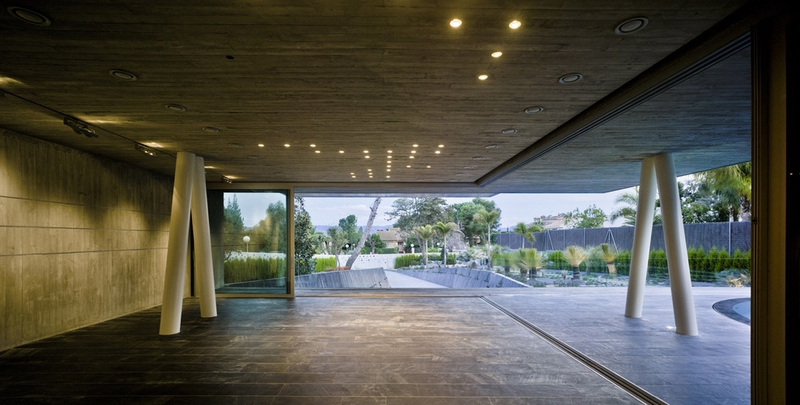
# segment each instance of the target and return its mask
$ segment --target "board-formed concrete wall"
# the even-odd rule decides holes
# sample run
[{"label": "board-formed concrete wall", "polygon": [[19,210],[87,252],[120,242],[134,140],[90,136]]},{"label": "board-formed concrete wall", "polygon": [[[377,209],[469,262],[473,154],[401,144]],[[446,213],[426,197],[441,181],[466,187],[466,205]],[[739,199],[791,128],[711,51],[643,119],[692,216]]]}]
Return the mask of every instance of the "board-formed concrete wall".
[{"label": "board-formed concrete wall", "polygon": [[171,203],[172,179],[121,163],[0,129],[0,350],[161,304]]},{"label": "board-formed concrete wall", "polygon": [[295,288],[299,289],[306,288],[390,288],[388,280],[383,269],[379,268],[377,269],[348,270],[323,272],[300,276],[295,276]]},{"label": "board-formed concrete wall", "polygon": [[464,268],[442,268],[438,269],[416,270],[394,270],[398,273],[413,277],[452,288],[509,288],[528,287],[527,285],[499,274],[490,271]]}]

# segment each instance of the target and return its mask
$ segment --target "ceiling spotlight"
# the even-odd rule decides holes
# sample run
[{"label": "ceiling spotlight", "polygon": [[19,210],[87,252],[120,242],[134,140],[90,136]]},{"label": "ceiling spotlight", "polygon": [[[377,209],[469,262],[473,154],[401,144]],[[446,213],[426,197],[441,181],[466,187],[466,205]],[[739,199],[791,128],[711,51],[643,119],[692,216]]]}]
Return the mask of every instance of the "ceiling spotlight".
[{"label": "ceiling spotlight", "polygon": [[419,145],[415,143],[415,144],[412,145],[412,147],[417,148]]},{"label": "ceiling spotlight", "polygon": [[265,144],[264,143],[260,143],[259,142],[258,147],[263,147],[261,148],[265,147]]},{"label": "ceiling spotlight", "polygon": [[438,154],[442,153],[438,150],[437,150],[433,153]]},{"label": "ceiling spotlight", "polygon": [[287,143],[283,145],[285,146],[283,147],[289,148],[290,146],[291,145]]},{"label": "ceiling spotlight", "polygon": [[471,159],[476,161],[485,160],[485,157],[481,156],[475,156]]},{"label": "ceiling spotlight", "polygon": [[343,150],[339,150],[340,155],[341,154],[344,154],[346,152]]},{"label": "ceiling spotlight", "polygon": [[387,150],[388,155],[389,154],[392,154],[393,153],[392,150]]},{"label": "ceiling spotlight", "polygon": [[487,78],[488,80],[488,75],[486,74],[482,74],[478,76],[478,79],[482,81],[486,80]]},{"label": "ceiling spotlight", "polygon": [[213,127],[204,127],[202,128],[203,132],[212,133],[217,133],[221,131],[219,128]]},{"label": "ceiling spotlight", "polygon": [[440,148],[444,148],[445,147],[444,144],[439,144],[438,147]]},{"label": "ceiling spotlight", "polygon": [[141,144],[137,143],[136,145],[135,143],[135,149],[147,155],[152,156],[156,156],[156,151]]},{"label": "ceiling spotlight", "polygon": [[317,154],[320,154],[322,152],[319,150],[315,150],[316,155]]},{"label": "ceiling spotlight", "polygon": [[462,21],[459,19],[453,19],[449,23],[451,27],[456,28],[460,27],[462,25]]},{"label": "ceiling spotlight", "polygon": [[533,106],[525,109],[524,112],[527,114],[533,114],[537,113],[542,112],[545,110],[544,107],[538,106]]},{"label": "ceiling spotlight", "polygon": [[48,26],[51,24],[51,20],[46,16],[38,12],[28,9],[20,7],[12,6],[7,8],[7,11],[13,16],[24,22],[35,25],[40,26]]},{"label": "ceiling spotlight", "polygon": [[368,159],[371,157],[369,155],[365,155],[365,158]]},{"label": "ceiling spotlight", "polygon": [[109,73],[112,77],[122,80],[130,81],[134,81],[138,79],[137,75],[131,72],[119,69],[113,69],[109,71]]},{"label": "ceiling spotlight", "polygon": [[406,168],[411,168],[411,165],[407,165]]},{"label": "ceiling spotlight", "polygon": [[363,152],[364,154],[368,154],[370,152],[368,150],[364,150]]},{"label": "ceiling spotlight", "polygon": [[187,109],[185,106],[178,104],[168,104],[164,106],[166,107],[165,108],[172,111],[183,112],[187,111]]},{"label": "ceiling spotlight", "polygon": [[250,159],[257,160],[261,158],[257,155],[249,155],[248,158]]},{"label": "ceiling spotlight", "polygon": [[562,84],[569,84],[574,83],[582,79],[583,78],[582,74],[578,73],[572,73],[564,75],[563,76],[559,78],[558,82]]},{"label": "ceiling spotlight", "polygon": [[410,159],[414,159],[416,157],[412,156],[409,156]]},{"label": "ceiling spotlight", "polygon": [[232,142],[228,144],[229,147],[240,148],[241,148],[244,146],[240,143],[238,143]]},{"label": "ceiling spotlight", "polygon": [[313,144],[313,143],[309,145],[310,147],[315,148],[316,146],[316,144]]},{"label": "ceiling spotlight", "polygon": [[502,56],[503,54],[502,52],[498,51],[494,52],[490,55],[494,58],[498,58]]},{"label": "ceiling spotlight", "polygon": [[92,128],[87,124],[76,119],[64,116],[63,124],[73,129],[74,132],[84,135],[90,138],[97,138],[98,136]]},{"label": "ceiling spotlight", "polygon": [[646,27],[649,22],[649,19],[645,17],[635,17],[624,21],[618,24],[615,29],[615,33],[619,35],[625,35],[633,33],[638,31]]},{"label": "ceiling spotlight", "polygon": [[509,27],[512,29],[517,29],[521,26],[521,22],[517,20],[515,20],[509,23]]},{"label": "ceiling spotlight", "polygon": [[490,144],[485,146],[485,149],[494,149],[498,148],[498,145],[494,144]]},{"label": "ceiling spotlight", "polygon": [[233,180],[228,177],[224,176],[221,176],[222,180],[223,181],[229,184],[232,184]]},{"label": "ceiling spotlight", "polygon": [[506,128],[501,131],[503,135],[504,134],[513,134],[517,132],[517,129],[513,128]]}]

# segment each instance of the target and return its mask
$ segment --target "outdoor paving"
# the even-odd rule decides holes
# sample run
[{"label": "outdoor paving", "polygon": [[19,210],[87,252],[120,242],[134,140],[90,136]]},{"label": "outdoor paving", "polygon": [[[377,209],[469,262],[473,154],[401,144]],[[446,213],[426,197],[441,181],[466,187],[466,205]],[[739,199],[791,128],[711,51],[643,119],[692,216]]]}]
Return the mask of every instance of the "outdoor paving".
[{"label": "outdoor paving", "polygon": [[412,277],[394,271],[384,270],[385,274],[389,282],[390,288],[448,288],[448,287],[438,284]]},{"label": "outdoor paving", "polygon": [[640,403],[635,398],[484,301],[482,296],[518,314],[671,404],[749,403],[749,327],[713,311],[710,306],[720,300],[749,297],[749,289],[695,288],[700,337],[675,335],[668,287],[648,287],[643,318],[636,320],[623,317],[625,288],[565,288],[456,290],[452,289],[302,290],[296,299],[218,299],[218,318],[201,319],[197,299],[186,299],[181,334],[163,337],[158,335],[160,308],[146,310],[43,340],[0,353],[0,404],[54,403],[113,403],[404,404],[603,404]]}]

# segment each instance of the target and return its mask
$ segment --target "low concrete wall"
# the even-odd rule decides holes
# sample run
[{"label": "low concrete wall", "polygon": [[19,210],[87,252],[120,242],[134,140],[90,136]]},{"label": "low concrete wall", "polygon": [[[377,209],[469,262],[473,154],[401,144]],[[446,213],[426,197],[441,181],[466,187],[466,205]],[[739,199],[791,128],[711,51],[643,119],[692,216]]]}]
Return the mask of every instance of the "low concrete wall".
[{"label": "low concrete wall", "polygon": [[387,278],[382,267],[375,269],[353,270],[334,271],[317,273],[295,277],[295,288],[299,289],[308,288],[391,288]]},{"label": "low concrete wall", "polygon": [[416,270],[394,270],[398,273],[417,278],[452,288],[524,288],[528,286],[517,281],[496,273],[484,270],[480,270],[464,268],[442,268],[440,269]]}]

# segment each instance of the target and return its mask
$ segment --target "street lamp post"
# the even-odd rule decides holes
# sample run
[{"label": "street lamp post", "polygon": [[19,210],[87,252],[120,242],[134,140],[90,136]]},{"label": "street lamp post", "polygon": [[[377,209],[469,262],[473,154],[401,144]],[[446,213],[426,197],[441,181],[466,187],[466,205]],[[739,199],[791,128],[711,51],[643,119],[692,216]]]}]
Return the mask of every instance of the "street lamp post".
[{"label": "street lamp post", "polygon": [[244,235],[243,240],[246,244],[246,252],[249,253],[249,244],[250,238],[249,236],[245,236]]}]

